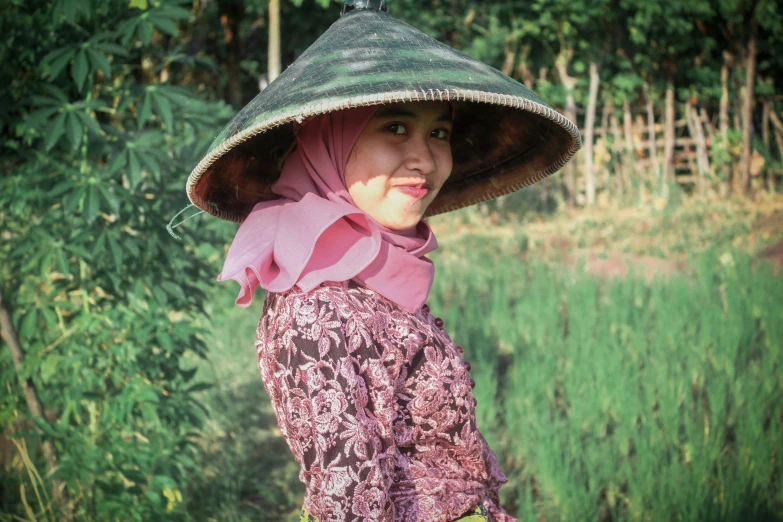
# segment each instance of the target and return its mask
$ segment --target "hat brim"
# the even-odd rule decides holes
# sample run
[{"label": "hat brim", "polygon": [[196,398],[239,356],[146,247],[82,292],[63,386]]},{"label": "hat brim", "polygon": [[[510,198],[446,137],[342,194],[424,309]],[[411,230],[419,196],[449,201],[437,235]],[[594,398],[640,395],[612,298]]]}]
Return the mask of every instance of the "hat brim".
[{"label": "hat brim", "polygon": [[581,147],[580,133],[574,124],[549,106],[528,88],[493,68],[469,57],[382,12],[354,11],[343,16],[285,71],[232,119],[188,178],[187,193],[192,203],[216,217],[241,223],[257,202],[279,198],[270,189],[279,176],[281,162],[295,140],[292,122],[300,122],[317,115],[359,106],[422,101],[454,101],[457,108],[451,139],[453,159],[452,175],[428,208],[426,216],[443,213],[508,194],[539,181],[560,169]]}]

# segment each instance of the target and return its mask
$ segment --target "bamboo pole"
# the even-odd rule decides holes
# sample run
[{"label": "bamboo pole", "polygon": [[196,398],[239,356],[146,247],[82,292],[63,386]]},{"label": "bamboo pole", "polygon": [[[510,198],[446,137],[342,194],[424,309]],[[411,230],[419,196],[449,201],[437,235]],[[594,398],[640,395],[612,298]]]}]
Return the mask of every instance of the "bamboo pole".
[{"label": "bamboo pole", "polygon": [[756,72],[757,45],[758,29],[758,22],[755,12],[756,10],[757,0],[752,0],[751,9],[751,32],[748,47],[748,52],[746,78],[746,92],[743,109],[743,144],[741,164],[741,173],[742,191],[745,196],[750,192],[750,173],[752,145],[751,140],[752,122],[754,95],[754,88]]},{"label": "bamboo pole", "polygon": [[655,131],[654,110],[653,101],[650,92],[649,86],[645,83],[644,90],[646,102],[647,121],[648,129],[648,148],[650,159],[652,163],[654,172],[657,175],[660,169],[655,141]]},{"label": "bamboo pole", "polygon": [[280,42],[280,0],[270,0],[269,5],[269,33],[268,56],[268,82],[271,83],[279,76],[281,69]]},{"label": "bamboo pole", "polygon": [[594,205],[595,201],[596,191],[594,175],[594,135],[596,104],[600,79],[599,77],[598,66],[596,62],[591,61],[589,67],[589,75],[590,79],[588,104],[585,127],[586,136],[585,158],[586,163],[585,168],[586,202],[588,206]]},{"label": "bamboo pole", "polygon": [[675,130],[674,124],[675,116],[674,83],[673,78],[670,76],[667,81],[666,95],[665,100],[665,115],[664,148],[663,161],[664,175],[667,180],[674,178],[674,170],[673,166],[674,162]]},{"label": "bamboo pole", "polygon": [[[574,50],[570,47],[566,45],[563,35],[559,34],[561,42],[560,52],[556,58],[555,63],[560,79],[566,90],[566,101],[565,114],[566,118],[576,124],[576,106],[574,90],[578,79],[569,75],[567,70],[568,66],[574,55]],[[569,207],[574,207],[576,204],[576,194],[577,190],[575,162],[571,161],[566,164],[564,168],[566,188],[568,193],[566,201]]]},{"label": "bamboo pole", "polygon": [[618,120],[613,106],[609,117],[610,121],[611,132],[614,136],[612,148],[616,158],[620,158],[616,164],[617,171],[619,175],[617,179],[618,192],[620,193],[620,197],[624,198],[625,192],[625,188],[628,183],[628,177],[626,174],[626,167],[625,162],[621,159],[622,157],[621,133],[619,129]]}]

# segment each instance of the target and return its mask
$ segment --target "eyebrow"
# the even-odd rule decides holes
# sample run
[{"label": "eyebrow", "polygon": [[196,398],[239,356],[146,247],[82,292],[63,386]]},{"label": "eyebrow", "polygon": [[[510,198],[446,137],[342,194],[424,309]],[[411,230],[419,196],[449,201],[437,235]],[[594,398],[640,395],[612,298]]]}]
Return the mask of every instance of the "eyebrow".
[{"label": "eyebrow", "polygon": [[[380,109],[375,116],[376,118],[385,117],[408,117],[414,119],[420,119],[419,115],[411,111],[395,107],[387,107],[389,108]],[[436,121],[439,122],[453,123],[449,113],[442,113]]]}]

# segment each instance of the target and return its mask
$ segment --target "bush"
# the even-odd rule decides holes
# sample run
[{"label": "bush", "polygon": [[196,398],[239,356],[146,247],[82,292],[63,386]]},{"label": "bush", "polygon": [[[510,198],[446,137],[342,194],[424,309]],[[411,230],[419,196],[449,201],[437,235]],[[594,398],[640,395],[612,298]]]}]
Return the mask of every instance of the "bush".
[{"label": "bush", "polygon": [[[139,2],[118,1],[98,3],[60,0],[51,3],[7,2],[0,23],[5,38],[0,47],[2,101],[0,205],[2,228],[0,285],[26,357],[18,377],[33,381],[46,408],[55,410],[60,418],[50,425],[39,420],[43,438],[51,440],[59,454],[59,466],[52,477],[66,483],[76,520],[186,520],[181,493],[195,469],[193,437],[197,436],[205,414],[194,394],[205,386],[193,381],[195,370],[184,369],[179,362],[187,351],[205,354],[205,343],[195,322],[203,317],[204,283],[212,283],[214,268],[198,257],[191,247],[168,236],[164,224],[184,203],[184,177],[232,111],[177,84],[204,60],[192,61],[170,38],[192,17],[181,1]],[[0,419],[5,427],[28,412],[7,349],[0,351],[2,388]],[[21,477],[3,476],[1,512],[24,514]],[[41,459],[32,461],[42,476],[47,467]],[[27,431],[28,448],[32,451],[35,432]],[[36,509],[48,508],[45,495]]]}]

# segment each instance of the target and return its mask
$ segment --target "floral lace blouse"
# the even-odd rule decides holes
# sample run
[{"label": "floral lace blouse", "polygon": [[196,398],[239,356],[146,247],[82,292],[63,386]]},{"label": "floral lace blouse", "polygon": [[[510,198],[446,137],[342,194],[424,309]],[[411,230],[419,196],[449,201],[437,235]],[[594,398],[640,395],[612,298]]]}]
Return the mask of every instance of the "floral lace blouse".
[{"label": "floral lace blouse", "polygon": [[262,379],[272,402],[280,430],[301,467],[299,477],[306,487],[304,507],[321,522],[371,521],[453,521],[481,502],[496,522],[518,522],[499,506],[498,490],[507,480],[476,424],[470,367],[443,328],[442,320],[433,317],[426,306],[412,315],[377,293],[351,282],[327,283],[306,293],[295,288],[283,293],[268,294],[257,330],[257,356]]}]

